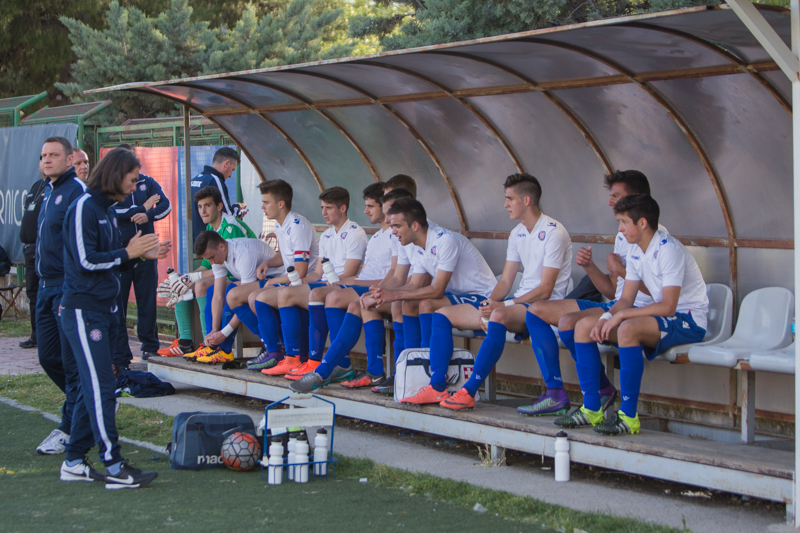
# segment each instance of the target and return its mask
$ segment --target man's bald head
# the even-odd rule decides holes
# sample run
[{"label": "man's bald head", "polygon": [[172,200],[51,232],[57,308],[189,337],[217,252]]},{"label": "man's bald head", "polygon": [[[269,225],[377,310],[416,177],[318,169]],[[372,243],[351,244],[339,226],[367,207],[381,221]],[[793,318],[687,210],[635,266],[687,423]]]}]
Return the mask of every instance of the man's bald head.
[{"label": "man's bald head", "polygon": [[81,180],[85,182],[88,180],[89,172],[89,162],[87,154],[79,148],[75,147],[73,149],[73,165],[78,176]]}]

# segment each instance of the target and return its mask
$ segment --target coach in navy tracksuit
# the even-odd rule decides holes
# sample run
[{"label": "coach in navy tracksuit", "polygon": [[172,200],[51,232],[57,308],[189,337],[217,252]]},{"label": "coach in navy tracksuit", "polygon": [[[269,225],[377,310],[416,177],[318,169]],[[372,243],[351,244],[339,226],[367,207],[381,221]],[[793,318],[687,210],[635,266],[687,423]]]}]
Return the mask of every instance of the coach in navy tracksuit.
[{"label": "coach in navy tracksuit", "polygon": [[[119,318],[117,302],[120,286],[120,270],[130,269],[140,258],[155,259],[166,254],[170,245],[168,241],[160,246],[157,235],[134,235],[124,249],[121,245],[114,205],[132,193],[138,180],[139,161],[131,151],[119,148],[108,153],[88,179],[88,190],[73,203],[64,220],[64,254],[65,272],[62,305],[62,322],[64,333],[74,353],[80,380],[80,399],[75,407],[66,458],[61,468],[61,479],[65,481],[105,479],[107,489],[136,488],[156,478],[156,472],[144,472],[126,463],[121,456],[115,421],[115,392],[116,384],[112,363]],[[87,463],[85,457],[95,441],[98,445],[101,460],[106,466],[106,475],[99,474]]]},{"label": "coach in navy tracksuit", "polygon": [[[192,198],[201,189],[209,185],[218,188],[221,192],[224,211],[239,218],[240,209],[247,207],[242,204],[231,204],[228,191],[224,181],[230,177],[240,161],[240,155],[230,147],[224,147],[217,150],[214,155],[211,166],[206,165],[201,173],[194,177],[191,182]],[[207,228],[199,214],[197,202],[193,200],[192,224],[193,228],[193,241],[197,239],[200,233]]]},{"label": "coach in navy tracksuit", "polygon": [[[157,309],[156,294],[158,281],[157,260],[138,261],[133,268],[121,272],[121,286],[118,305],[120,310],[120,330],[114,359],[114,363],[118,370],[128,367],[132,359],[132,355],[128,341],[126,321],[127,308],[131,285],[133,285],[137,306],[137,334],[141,343],[142,359],[146,360],[152,355],[156,355],[159,345],[157,333]],[[115,209],[122,246],[125,247],[138,230],[144,234],[154,234],[153,222],[165,218],[171,211],[170,203],[158,182],[150,176],[139,174],[134,193],[115,205]],[[135,150],[130,144],[119,145],[135,154]]]},{"label": "coach in navy tracksuit", "polygon": [[62,137],[50,137],[43,144],[41,166],[43,174],[50,178],[38,217],[38,232],[36,242],[36,270],[39,277],[39,286],[36,305],[38,354],[40,364],[50,379],[66,394],[61,423],[37,448],[38,453],[51,455],[63,453],[68,442],[74,404],[77,398],[78,374],[69,363],[73,358],[69,345],[62,333],[59,314],[64,276],[62,227],[66,212],[72,202],[84,192],[85,185],[77,176],[72,166],[72,147],[70,142]]}]

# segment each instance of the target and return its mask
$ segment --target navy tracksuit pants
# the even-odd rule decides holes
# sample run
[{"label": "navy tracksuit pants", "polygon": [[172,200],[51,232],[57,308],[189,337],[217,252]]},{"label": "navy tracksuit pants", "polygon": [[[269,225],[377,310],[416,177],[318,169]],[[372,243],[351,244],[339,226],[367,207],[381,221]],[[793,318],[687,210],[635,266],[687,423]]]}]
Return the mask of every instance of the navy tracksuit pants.
[{"label": "navy tracksuit pants", "polygon": [[37,326],[36,330],[39,362],[47,375],[65,394],[66,398],[62,408],[62,421],[58,429],[70,435],[74,407],[77,401],[79,390],[79,378],[77,370],[74,365],[67,364],[73,359],[69,342],[63,333],[59,311],[62,293],[63,280],[40,280],[36,303]]},{"label": "navy tracksuit pants", "polygon": [[143,352],[156,352],[160,347],[157,335],[157,303],[156,299],[157,285],[157,260],[138,261],[134,268],[121,272],[120,282],[121,284],[118,304],[120,315],[118,338],[113,362],[119,367],[127,367],[133,358],[128,341],[126,321],[128,300],[132,284],[133,286],[138,310],[137,323],[137,333]]},{"label": "navy tracksuit pants", "polygon": [[64,308],[62,312],[62,326],[74,354],[73,363],[80,377],[80,386],[78,400],[75,406],[69,442],[66,454],[66,460],[78,460],[84,458],[95,442],[99,447],[99,458],[107,466],[122,461],[115,420],[116,399],[115,395],[116,381],[112,367],[112,361],[118,330],[118,313],[105,313]]}]

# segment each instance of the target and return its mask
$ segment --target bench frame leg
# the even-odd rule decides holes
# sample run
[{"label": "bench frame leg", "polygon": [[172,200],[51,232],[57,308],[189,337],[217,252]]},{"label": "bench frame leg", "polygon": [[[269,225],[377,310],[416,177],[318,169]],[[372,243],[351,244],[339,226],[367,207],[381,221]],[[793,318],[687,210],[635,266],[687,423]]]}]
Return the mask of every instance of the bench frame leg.
[{"label": "bench frame leg", "polygon": [[755,441],[755,373],[747,370],[740,370],[741,382],[740,394],[741,404],[741,439],[743,443],[751,443]]}]

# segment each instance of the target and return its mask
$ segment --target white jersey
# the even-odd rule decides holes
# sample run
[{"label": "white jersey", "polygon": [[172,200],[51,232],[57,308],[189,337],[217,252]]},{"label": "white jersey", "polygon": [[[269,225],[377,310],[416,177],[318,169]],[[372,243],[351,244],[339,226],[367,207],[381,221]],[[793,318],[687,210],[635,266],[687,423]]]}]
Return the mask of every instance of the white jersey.
[{"label": "white jersey", "polygon": [[413,261],[413,274],[427,274],[435,277],[437,270],[451,272],[452,276],[445,290],[457,294],[478,294],[488,297],[496,285],[496,279],[486,261],[477,249],[467,238],[462,235],[440,227],[433,228],[428,227],[426,245],[424,250],[416,245],[417,260]]},{"label": "white jersey", "polygon": [[654,235],[645,253],[637,244],[629,256],[626,274],[626,280],[643,282],[655,302],[662,301],[663,287],[678,286],[681,290],[676,311],[682,313],[690,313],[696,324],[703,329],[707,328],[708,299],[706,285],[695,259],[681,243],[664,231],[658,230]]},{"label": "white jersey", "polygon": [[[222,265],[212,264],[212,271],[215,279],[224,278],[228,272],[236,279],[240,280],[243,285],[257,280],[257,267],[262,263],[274,257],[276,253],[268,244],[258,239],[246,238],[234,238],[226,241],[228,248],[227,260]],[[268,269],[267,277],[281,275],[283,269],[280,267]]]},{"label": "white jersey", "polygon": [[522,280],[513,297],[519,297],[535,289],[541,285],[543,267],[559,269],[558,275],[551,295],[550,300],[559,300],[564,298],[570,278],[572,265],[572,245],[570,237],[563,225],[546,215],[541,214],[532,231],[528,232],[527,228],[522,223],[518,224],[510,234],[509,239],[506,260],[510,262],[521,262],[524,268]]},{"label": "white jersey", "polygon": [[[619,256],[623,265],[627,267],[627,258],[638,246],[635,244],[628,243],[624,235],[619,231],[615,240],[614,253]],[[653,303],[653,299],[648,295],[639,291],[634,303],[634,307],[642,307]],[[617,280],[617,285],[615,293],[615,300],[621,298],[623,290],[625,278],[619,276]],[[659,230],[668,234],[668,230],[659,223]]]},{"label": "white jersey", "polygon": [[328,258],[338,276],[343,276],[346,260],[353,259],[363,261],[368,242],[368,237],[362,227],[347,219],[338,232],[333,225],[324,231],[319,240],[319,253],[321,258]]},{"label": "white jersey", "polygon": [[[397,258],[397,265],[412,265],[416,255],[417,246],[412,243],[404,246],[400,242],[396,236],[392,235],[392,256]],[[438,228],[439,226],[434,222],[427,218],[428,228]]]},{"label": "white jersey", "polygon": [[308,262],[308,273],[314,270],[319,253],[319,241],[315,229],[305,217],[290,210],[282,225],[275,220],[275,232],[278,240],[280,252],[282,256],[284,267],[284,274],[289,266],[293,266],[295,262]]},{"label": "white jersey", "polygon": [[391,261],[393,256],[392,249],[392,232],[390,226],[385,229],[377,231],[369,240],[367,245],[363,267],[355,280],[367,280],[372,281],[383,280],[391,268]]}]

